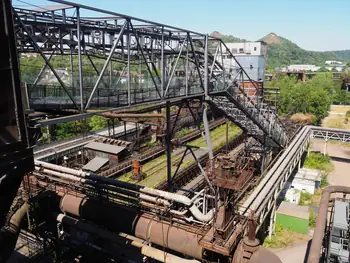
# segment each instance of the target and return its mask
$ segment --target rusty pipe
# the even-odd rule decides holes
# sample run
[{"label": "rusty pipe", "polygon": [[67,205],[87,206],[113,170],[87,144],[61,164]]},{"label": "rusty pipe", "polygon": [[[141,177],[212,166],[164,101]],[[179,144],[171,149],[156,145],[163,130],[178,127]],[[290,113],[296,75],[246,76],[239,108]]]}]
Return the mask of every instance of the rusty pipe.
[{"label": "rusty pipe", "polygon": [[149,240],[150,242],[158,245],[187,255],[198,259],[202,259],[203,249],[198,242],[199,238],[198,238],[197,234],[182,229],[163,221],[158,221],[147,217],[141,216],[136,223],[134,232],[135,236],[144,240]]},{"label": "rusty pipe", "polygon": [[187,255],[198,259],[202,259],[203,249],[199,243],[197,234],[188,231],[170,224],[165,221],[159,221],[153,218],[148,218],[145,213],[140,213],[106,202],[90,199],[81,196],[77,196],[68,193],[61,198],[60,207],[62,212],[86,219],[96,224],[102,225],[111,231],[122,232],[129,234],[150,242]]},{"label": "rusty pipe", "polygon": [[[64,167],[39,161],[40,162],[36,162],[36,169],[40,171],[40,169],[50,174],[66,179],[75,181],[79,181],[83,183],[87,182],[86,179],[102,182],[106,184],[110,184],[117,187],[125,188],[131,190],[140,192],[147,195],[148,201],[152,200],[156,203],[168,206],[169,203],[165,201],[166,200],[171,201],[177,202],[189,207],[189,210],[196,219],[202,222],[207,223],[213,218],[214,214],[214,209],[210,210],[207,214],[203,214],[194,203],[196,198],[191,199],[185,196],[177,194],[151,188],[123,182],[109,178],[102,177],[91,173],[87,173]],[[65,174],[54,171],[48,170],[51,169],[64,172],[69,174]],[[166,199],[164,201],[160,201],[160,198]],[[150,196],[155,196],[159,198],[153,198]],[[200,195],[201,192],[195,196],[197,197]],[[143,195],[142,197],[147,197]]]},{"label": "rusty pipe", "polygon": [[320,203],[319,213],[316,220],[316,224],[309,254],[307,263],[319,263],[320,253],[322,246],[324,234],[324,231],[326,224],[328,212],[328,208],[330,196],[333,193],[339,192],[341,193],[350,194],[350,187],[342,186],[327,186],[323,191]]},{"label": "rusty pipe", "polygon": [[[148,245],[143,243],[145,241],[130,235],[122,233],[123,234],[118,235],[107,230],[101,228],[91,223],[83,222],[81,220],[73,218],[63,214],[59,214],[56,219],[60,223],[66,224],[72,227],[77,228],[100,237],[106,239],[108,239],[114,242],[118,245],[123,245],[128,244],[141,249],[140,253],[147,257],[154,259],[161,262],[174,263],[200,263],[196,260],[190,260],[184,259],[174,255],[152,247]],[[125,239],[130,241],[125,243]]]},{"label": "rusty pipe", "polygon": [[0,232],[0,242],[1,246],[0,253],[0,262],[7,262],[8,259],[11,255],[15,248],[23,220],[23,219],[27,213],[30,207],[28,203],[24,203],[11,217],[8,227],[6,230]]}]

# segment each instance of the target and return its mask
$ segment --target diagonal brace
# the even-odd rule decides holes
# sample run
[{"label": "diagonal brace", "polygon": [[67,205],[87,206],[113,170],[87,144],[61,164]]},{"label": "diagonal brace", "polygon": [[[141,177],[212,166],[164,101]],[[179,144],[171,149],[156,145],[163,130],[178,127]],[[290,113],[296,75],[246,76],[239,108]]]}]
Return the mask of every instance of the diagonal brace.
[{"label": "diagonal brace", "polygon": [[[135,36],[136,41],[139,48],[141,52],[141,54],[146,65],[149,73],[152,79],[152,81],[154,85],[159,96],[160,98],[161,96],[161,94],[158,88],[158,86],[155,80],[153,75],[152,74],[151,70],[144,54],[144,53],[143,49],[139,42],[138,35],[134,29],[134,28],[131,22],[129,22],[130,24],[130,26]],[[155,70],[155,71],[157,75],[157,70]]]},{"label": "diagonal brace", "polygon": [[112,57],[115,50],[118,44],[118,43],[123,35],[123,34],[128,23],[128,21],[125,21],[114,44],[104,65],[97,80],[93,89],[86,104],[85,109],[86,110],[88,109],[91,103],[93,97],[103,77],[104,73],[106,70]]}]

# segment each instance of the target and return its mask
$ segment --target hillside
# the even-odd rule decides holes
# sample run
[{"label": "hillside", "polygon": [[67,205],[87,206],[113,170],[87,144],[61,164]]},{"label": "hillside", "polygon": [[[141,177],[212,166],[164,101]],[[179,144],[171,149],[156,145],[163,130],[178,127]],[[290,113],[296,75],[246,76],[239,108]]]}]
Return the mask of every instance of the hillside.
[{"label": "hillside", "polygon": [[261,39],[268,44],[268,65],[274,67],[291,65],[292,64],[313,64],[323,66],[326,60],[333,60],[350,61],[350,50],[340,51],[325,51],[327,52],[308,51],[303,49],[293,42],[274,33],[270,33]]},{"label": "hillside", "polygon": [[[258,40],[264,40],[268,45],[268,50],[267,65],[271,67],[278,67],[285,66],[293,64],[313,64],[323,66],[326,60],[338,60],[346,62],[350,62],[350,50],[334,51],[319,52],[315,51],[308,51],[301,48],[298,45],[287,39],[277,35],[276,33],[271,33]],[[220,38],[225,42],[235,42],[248,41],[229,35],[223,35],[218,32],[213,32],[212,35]]]},{"label": "hillside", "polygon": [[235,37],[231,35],[226,35],[222,34],[217,31],[215,31],[210,34],[210,35],[214,37],[222,39],[224,42],[228,43],[243,42],[247,42],[247,40]]}]

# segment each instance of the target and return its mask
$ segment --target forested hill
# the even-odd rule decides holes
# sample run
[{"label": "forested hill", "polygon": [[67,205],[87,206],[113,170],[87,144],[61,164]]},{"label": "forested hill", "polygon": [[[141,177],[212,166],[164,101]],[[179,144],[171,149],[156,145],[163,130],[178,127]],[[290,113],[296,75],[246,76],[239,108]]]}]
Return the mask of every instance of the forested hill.
[{"label": "forested hill", "polygon": [[[334,51],[319,52],[315,51],[308,51],[301,48],[296,44],[289,40],[278,35],[274,33],[271,33],[258,40],[264,40],[268,45],[268,55],[267,62],[268,66],[272,67],[276,67],[287,66],[293,64],[312,64],[320,66],[324,66],[324,62],[327,60],[339,60],[345,62],[350,62],[350,50]],[[231,35],[223,35],[218,32],[214,32],[210,35],[217,37],[219,37],[225,42],[243,42],[248,40],[238,38]]]}]

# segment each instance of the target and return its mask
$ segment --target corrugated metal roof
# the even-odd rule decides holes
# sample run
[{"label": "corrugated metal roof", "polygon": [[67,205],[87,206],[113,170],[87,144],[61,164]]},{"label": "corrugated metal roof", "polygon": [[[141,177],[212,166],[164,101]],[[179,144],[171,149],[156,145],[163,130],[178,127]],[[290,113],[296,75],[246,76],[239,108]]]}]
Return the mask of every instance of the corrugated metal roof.
[{"label": "corrugated metal roof", "polygon": [[84,146],[85,149],[89,149],[92,150],[106,153],[114,155],[118,155],[119,153],[125,149],[125,147],[118,146],[114,145],[97,142],[92,142]]},{"label": "corrugated metal roof", "polygon": [[299,206],[296,204],[292,203],[282,202],[277,211],[277,214],[282,214],[299,218],[308,220],[309,216],[309,210],[308,206]]},{"label": "corrugated metal roof", "polygon": [[346,231],[348,228],[348,219],[349,213],[348,208],[349,204],[348,203],[337,200],[336,200],[334,204],[334,211],[333,226]]},{"label": "corrugated metal roof", "polygon": [[84,170],[88,170],[94,172],[98,171],[100,168],[108,162],[108,159],[100,157],[95,157],[83,167]]},{"label": "corrugated metal roof", "polygon": [[301,168],[297,173],[295,176],[295,178],[308,180],[313,181],[320,181],[321,179],[321,171],[313,169],[303,168]]}]

